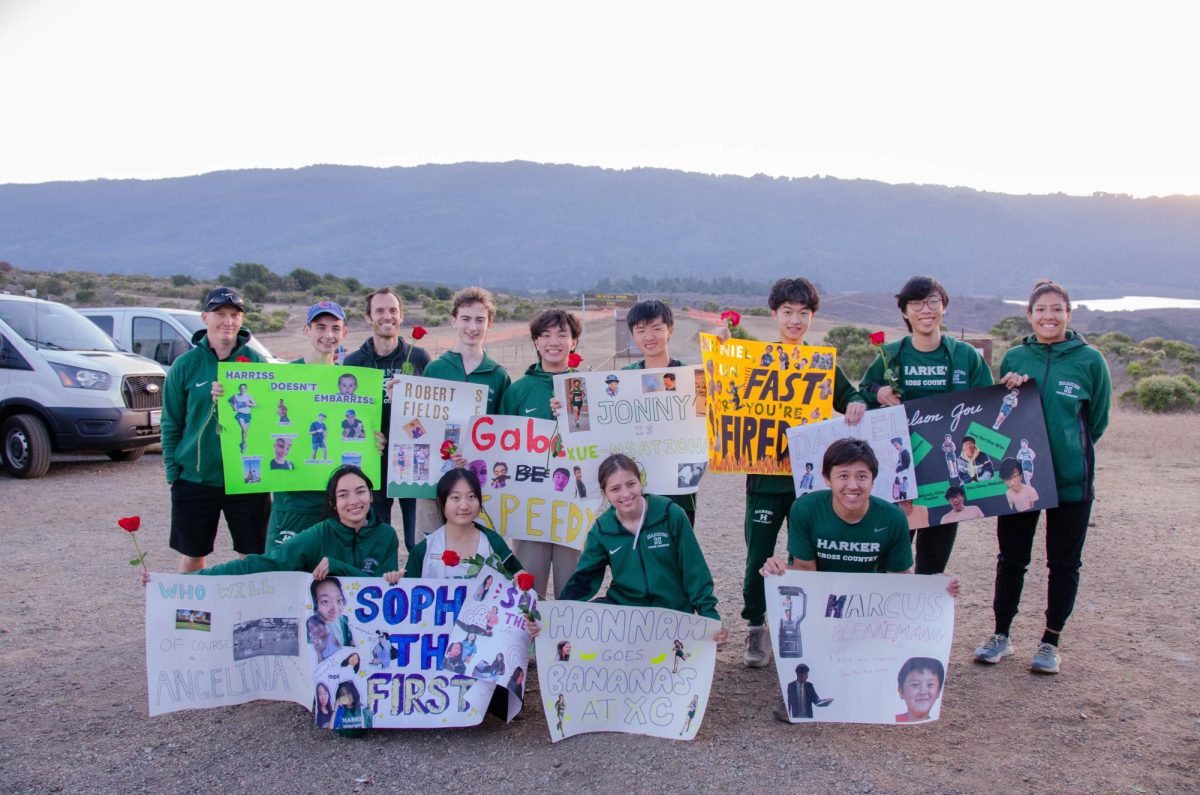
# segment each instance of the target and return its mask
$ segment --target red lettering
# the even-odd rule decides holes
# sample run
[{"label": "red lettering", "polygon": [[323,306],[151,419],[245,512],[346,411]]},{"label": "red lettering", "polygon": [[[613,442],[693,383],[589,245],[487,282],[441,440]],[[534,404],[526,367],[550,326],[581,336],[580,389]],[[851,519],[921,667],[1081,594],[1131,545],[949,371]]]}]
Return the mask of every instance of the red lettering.
[{"label": "red lettering", "polygon": [[494,420],[489,416],[480,416],[472,427],[472,441],[475,447],[480,450],[488,450],[495,444],[496,438],[494,433],[479,430],[484,426],[490,426],[494,425]]}]

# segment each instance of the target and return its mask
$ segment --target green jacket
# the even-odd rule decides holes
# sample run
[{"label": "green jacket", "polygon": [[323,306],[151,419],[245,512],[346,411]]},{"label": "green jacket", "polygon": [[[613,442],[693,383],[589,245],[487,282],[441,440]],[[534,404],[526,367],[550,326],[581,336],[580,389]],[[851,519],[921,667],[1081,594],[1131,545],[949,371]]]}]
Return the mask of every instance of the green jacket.
[{"label": "green jacket", "polygon": [[[164,388],[161,428],[162,456],[169,484],[181,477],[191,482],[223,489],[224,479],[221,451],[217,432],[218,424],[211,393],[212,383],[216,379],[218,359],[207,340],[207,331],[199,330],[193,336],[193,348],[180,356],[171,367]],[[251,335],[245,328],[239,331],[235,348],[224,362],[232,362],[243,357],[254,363],[263,363],[263,358],[246,345]]]},{"label": "green jacket", "polygon": [[1109,372],[1103,354],[1091,346],[1076,332],[1068,331],[1066,340],[1048,345],[1039,342],[1031,334],[1022,344],[1007,351],[1001,363],[1001,373],[1014,372],[1027,375],[1036,380],[1042,403],[1060,503],[1086,501],[1094,498],[1094,443],[1100,439],[1108,424],[1112,388]]},{"label": "green jacket", "polygon": [[[747,475],[746,492],[750,494],[795,494],[795,482],[791,475],[752,475]],[[864,398],[844,373],[840,365],[835,367],[834,380],[833,405],[835,411],[844,414],[849,404],[854,402],[867,403]],[[802,341],[801,345],[807,344]]]},{"label": "green jacket", "polygon": [[447,351],[426,366],[423,373],[424,377],[460,382],[486,385],[488,389],[486,414],[504,413],[497,410],[501,400],[511,383],[511,380],[506,370],[485,352],[480,365],[468,375],[465,371],[461,354],[453,351]]},{"label": "green jacket", "polygon": [[[934,352],[924,353],[916,350],[909,336],[883,346],[883,353],[887,355],[888,362],[896,371],[904,401],[951,392],[993,385],[992,373],[976,348],[949,335],[942,334],[940,347]],[[885,368],[882,354],[870,366],[864,375],[859,388],[869,408],[877,408],[881,405],[877,398],[878,389],[889,385],[884,376]]]},{"label": "green jacket", "polygon": [[[502,415],[529,417],[551,420],[555,419],[550,407],[550,401],[553,394],[553,374],[543,371],[540,361],[528,367],[523,376],[511,385],[505,392],[499,406],[498,413]],[[576,372],[573,368],[564,372]]]},{"label": "green jacket", "polygon": [[[623,370],[646,369],[646,364],[644,359],[631,363],[621,368]],[[680,367],[685,365],[680,361],[673,358],[669,358],[668,367]]]},{"label": "green jacket", "polygon": [[234,575],[281,571],[312,571],[324,557],[329,557],[329,574],[336,576],[378,577],[389,571],[398,571],[398,537],[393,527],[380,521],[372,510],[366,525],[356,532],[332,517],[307,529],[264,554],[255,554],[204,569],[198,573],[204,575]]},{"label": "green jacket", "polygon": [[[494,557],[501,563],[499,570],[511,578],[515,577],[522,569],[522,565],[499,534],[483,525],[476,523],[476,528],[480,530],[487,539]],[[423,574],[423,565],[428,552],[428,537],[416,545],[410,553],[404,571],[404,578],[421,578]]]},{"label": "green jacket", "polygon": [[585,601],[596,595],[603,581],[606,567],[611,569],[612,579],[605,597],[620,605],[666,608],[719,620],[712,577],[698,542],[682,508],[664,497],[648,494],[645,518],[634,549],[634,536],[621,525],[612,506],[598,517],[590,531],[576,571],[559,595],[559,599]]}]

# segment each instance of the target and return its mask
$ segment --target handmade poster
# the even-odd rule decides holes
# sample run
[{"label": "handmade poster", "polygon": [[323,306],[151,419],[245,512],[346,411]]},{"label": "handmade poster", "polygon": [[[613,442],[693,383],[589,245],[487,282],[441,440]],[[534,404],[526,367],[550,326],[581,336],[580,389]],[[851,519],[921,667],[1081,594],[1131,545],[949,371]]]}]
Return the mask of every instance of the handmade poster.
[{"label": "handmade poster", "polygon": [[719,621],[666,609],[561,601],[544,603],[542,630],[536,641],[540,695],[553,742],[581,733],[612,731],[642,734],[673,739],[693,739],[698,731],[706,709],[716,658],[716,644],[711,638],[720,628]]},{"label": "handmade poster", "polygon": [[587,533],[600,509],[601,500],[596,471],[606,452],[595,443],[564,443],[557,437],[559,425],[555,421],[502,415],[483,415],[470,419],[459,450],[480,480],[483,494],[482,518],[491,528],[508,539],[530,539],[581,549]]},{"label": "handmade poster", "polygon": [[867,411],[858,425],[849,426],[841,416],[819,423],[790,427],[787,432],[792,471],[797,495],[829,489],[822,476],[822,462],[826,447],[840,438],[853,438],[866,440],[878,458],[879,468],[872,494],[891,503],[915,499],[917,495],[917,481],[909,438],[905,406],[901,405]]},{"label": "handmade poster", "polygon": [[359,466],[376,485],[381,475],[375,435],[381,428],[382,371],[369,368],[300,364],[218,363],[218,379],[224,387],[224,395],[216,402],[220,436],[226,491],[232,493],[307,491],[324,491],[331,473],[344,464]]},{"label": "handmade poster", "polygon": [[817,721],[886,724],[911,724],[938,720],[953,635],[954,600],[944,591],[951,577],[941,575],[881,574],[853,574],[789,571],[782,576],[765,577],[767,616],[783,703],[791,722]]},{"label": "handmade poster", "polygon": [[387,495],[391,497],[419,497],[433,499],[436,495],[436,484],[442,474],[454,465],[447,459],[442,459],[440,452],[448,444],[457,450],[461,442],[463,429],[472,417],[482,414],[486,408],[488,389],[486,385],[453,382],[437,379],[402,375],[397,376],[392,395],[388,451]]},{"label": "handmade poster", "polygon": [[1057,492],[1042,407],[1035,382],[1031,381],[1012,391],[1000,385],[915,399],[904,404],[908,417],[912,455],[919,487],[912,504],[898,503],[906,512],[911,529],[1058,506]]},{"label": "handmade poster", "polygon": [[529,619],[538,615],[537,591],[520,589],[502,573],[490,567],[484,567],[473,581],[467,602],[459,613],[449,639],[443,667],[492,683],[508,690],[507,720],[512,720],[521,708],[527,678],[530,641],[526,626]]},{"label": "handmade poster", "polygon": [[[595,446],[602,459],[612,453],[624,453],[635,460],[643,474],[646,489],[653,494],[688,494],[696,492],[708,462],[705,421],[696,394],[697,371],[691,367],[568,373],[554,376],[554,393],[564,408],[559,415],[559,424],[565,444],[576,446]],[[589,487],[598,489],[598,484],[575,481],[576,489],[586,492]]]},{"label": "handmade poster", "polygon": [[[407,579],[392,587],[380,578],[327,578],[316,582],[306,573],[278,572],[269,574],[214,577],[154,574],[146,590],[146,650],[150,716],[181,710],[237,704],[258,699],[293,701],[313,711],[317,728],[439,728],[479,724],[490,703],[496,683],[492,678],[472,676],[447,659],[450,635],[460,613],[471,606],[480,581]],[[525,664],[518,654],[513,664]]]},{"label": "handmade poster", "polygon": [[836,352],[833,347],[792,346],[735,339],[723,343],[714,335],[700,334],[707,406],[708,456],[712,471],[780,475],[792,474],[786,433],[789,427],[823,421],[831,418]]}]

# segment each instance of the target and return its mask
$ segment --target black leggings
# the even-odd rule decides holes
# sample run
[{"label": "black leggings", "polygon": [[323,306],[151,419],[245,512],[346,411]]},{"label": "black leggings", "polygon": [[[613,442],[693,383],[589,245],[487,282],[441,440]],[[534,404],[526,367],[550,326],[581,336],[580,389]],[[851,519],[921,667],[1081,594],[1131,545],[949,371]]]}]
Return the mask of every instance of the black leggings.
[{"label": "black leggings", "polygon": [[[1093,501],[1059,503],[1059,507],[1046,510],[1046,555],[1049,572],[1046,629],[1060,633],[1073,609],[1079,583],[1083,549]],[[1013,618],[1017,615],[1023,587],[1024,576],[1030,562],[1035,531],[1040,511],[1000,516],[996,525],[999,549],[995,590],[993,606],[997,633],[1008,635]]]},{"label": "black leggings", "polygon": [[915,574],[940,574],[945,572],[956,538],[958,523],[948,523],[943,525],[933,526],[910,532],[910,541],[912,535],[916,534]]}]

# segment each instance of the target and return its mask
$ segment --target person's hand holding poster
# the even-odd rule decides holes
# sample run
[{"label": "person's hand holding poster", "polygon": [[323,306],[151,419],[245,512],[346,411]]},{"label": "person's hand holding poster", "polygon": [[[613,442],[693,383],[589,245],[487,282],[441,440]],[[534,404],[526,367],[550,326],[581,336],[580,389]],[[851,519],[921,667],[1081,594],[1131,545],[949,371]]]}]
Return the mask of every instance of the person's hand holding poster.
[{"label": "person's hand holding poster", "polygon": [[828,420],[832,415],[836,349],[826,347],[794,346],[737,339],[722,342],[714,335],[700,334],[704,370],[708,433],[708,454],[712,471],[779,475],[791,473],[786,434],[789,427]]},{"label": "person's hand holding poster", "polygon": [[[708,463],[706,441],[705,421],[696,400],[696,370],[691,367],[566,373],[554,376],[554,395],[560,402],[558,424],[567,448],[596,449],[601,459],[612,453],[624,453],[637,461],[646,477],[645,487],[649,492],[663,495],[695,493]],[[588,488],[599,489],[593,481],[584,481],[582,466],[573,466],[573,484],[580,496],[586,496]]]},{"label": "person's hand holding poster", "polygon": [[707,704],[716,658],[716,643],[711,639],[721,626],[716,620],[665,609],[563,601],[544,603],[542,630],[536,641],[541,697],[553,742],[578,734],[601,731],[617,731],[677,739],[693,739],[699,729]]},{"label": "person's hand holding poster", "polygon": [[472,418],[483,413],[487,404],[488,386],[404,375],[395,377],[391,402],[391,425],[389,435],[387,496],[435,498],[437,479],[454,465],[449,457],[460,449],[463,430]]},{"label": "person's hand holding poster", "polygon": [[226,362],[218,364],[218,378],[225,392],[216,402],[217,416],[211,421],[219,423],[226,492],[230,493],[324,491],[331,472],[348,463],[360,467],[375,484],[381,476],[374,432],[381,430],[382,372],[376,369],[353,367],[318,367],[302,364],[262,364]]},{"label": "person's hand holding poster", "polygon": [[834,441],[841,438],[854,438],[866,440],[876,455],[879,466],[872,493],[879,498],[892,502],[916,499],[918,485],[912,457],[905,405],[881,408],[865,412],[859,424],[850,427],[841,416],[819,423],[790,427],[787,432],[788,446],[797,495],[829,489],[821,474],[822,460],[826,449]]},{"label": "person's hand holding poster", "polygon": [[554,543],[580,550],[600,507],[600,493],[596,472],[603,453],[596,444],[562,444],[554,421],[501,415],[483,415],[471,419],[465,429],[459,451],[481,483],[483,496],[483,518],[491,528],[508,539],[526,539]]},{"label": "person's hand holding poster", "polygon": [[939,716],[953,634],[954,599],[946,593],[949,576],[899,574],[852,574],[788,571],[784,575],[765,578],[767,616],[784,707],[791,722],[815,721],[890,724],[908,724],[936,720]]}]

